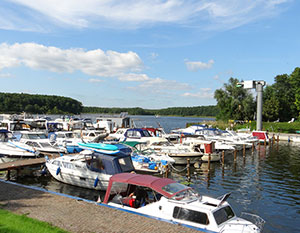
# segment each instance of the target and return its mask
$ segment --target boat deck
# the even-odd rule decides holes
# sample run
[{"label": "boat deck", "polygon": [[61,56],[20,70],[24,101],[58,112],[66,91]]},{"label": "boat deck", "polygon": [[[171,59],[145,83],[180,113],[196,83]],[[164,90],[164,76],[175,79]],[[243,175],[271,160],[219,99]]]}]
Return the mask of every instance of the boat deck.
[{"label": "boat deck", "polygon": [[186,232],[184,233],[202,232],[198,230],[142,216],[111,208],[95,202],[69,196],[52,192],[48,192],[37,188],[29,187],[5,181],[0,179],[0,207],[18,214],[24,214],[29,217],[43,221],[48,222],[53,225],[71,232],[80,233],[84,232],[127,233],[165,232],[168,233]]}]

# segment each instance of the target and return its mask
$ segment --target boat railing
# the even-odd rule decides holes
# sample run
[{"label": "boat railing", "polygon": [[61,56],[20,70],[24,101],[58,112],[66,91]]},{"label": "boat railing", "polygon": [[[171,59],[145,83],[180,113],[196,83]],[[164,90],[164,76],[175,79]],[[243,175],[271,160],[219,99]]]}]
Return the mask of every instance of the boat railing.
[{"label": "boat railing", "polygon": [[262,231],[265,223],[265,220],[259,216],[255,214],[244,212],[241,213],[241,218],[245,219],[253,223],[254,224]]},{"label": "boat railing", "polygon": [[[241,233],[248,232],[252,232],[252,228],[250,224],[240,223],[236,222],[238,223],[230,223],[230,227],[228,229],[228,225],[226,224],[221,228],[219,232],[221,233],[228,232],[233,233],[237,232]],[[241,214],[241,218],[250,222],[254,224],[258,229],[259,227],[259,232],[262,232],[265,221],[259,216],[254,214],[243,212]],[[232,227],[235,226],[237,227]]]}]

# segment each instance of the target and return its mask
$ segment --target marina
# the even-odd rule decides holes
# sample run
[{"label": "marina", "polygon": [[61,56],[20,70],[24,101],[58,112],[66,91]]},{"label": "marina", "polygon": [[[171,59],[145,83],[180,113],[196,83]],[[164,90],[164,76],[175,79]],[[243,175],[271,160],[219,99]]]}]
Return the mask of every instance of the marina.
[{"label": "marina", "polygon": [[[203,195],[218,197],[227,193],[231,193],[228,200],[238,216],[245,212],[257,215],[266,221],[263,232],[284,232],[296,232],[299,228],[299,224],[296,220],[299,216],[299,202],[300,198],[299,187],[299,171],[300,167],[299,150],[300,145],[295,142],[289,142],[287,135],[282,135],[284,139],[278,138],[274,135],[270,144],[259,144],[254,147],[224,154],[219,162],[190,165],[189,169],[184,165],[173,165],[172,170],[167,174],[169,178],[192,187]],[[101,191],[82,188],[62,183],[57,181],[48,174],[38,174],[32,177],[25,176],[23,177],[12,178],[12,181],[23,184],[45,189],[51,191],[86,199],[94,202],[99,199],[104,200],[105,191]],[[154,124],[157,119],[156,117],[151,123],[152,117],[141,117],[138,119],[145,119],[145,125]],[[168,124],[172,123],[172,117],[166,117]],[[162,173],[155,176],[162,177]],[[180,119],[184,122],[184,118]]]}]

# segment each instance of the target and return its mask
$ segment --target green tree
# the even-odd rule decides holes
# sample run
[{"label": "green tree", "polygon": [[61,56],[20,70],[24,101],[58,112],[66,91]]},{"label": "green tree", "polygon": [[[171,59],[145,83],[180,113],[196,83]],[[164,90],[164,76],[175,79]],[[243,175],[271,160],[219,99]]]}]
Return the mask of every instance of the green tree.
[{"label": "green tree", "polygon": [[298,67],[294,69],[294,70],[290,76],[289,81],[290,79],[291,89],[295,95],[294,104],[295,102],[295,107],[297,111],[297,115],[300,116],[299,114],[300,110],[300,68]]},{"label": "green tree", "polygon": [[280,103],[277,96],[276,88],[272,85],[273,86],[267,86],[264,91],[263,94],[263,120],[266,121],[270,121],[268,120],[274,121],[280,118]]},{"label": "green tree", "polygon": [[255,107],[254,99],[250,91],[246,89],[236,86],[239,80],[231,77],[228,84],[224,84],[224,88],[218,89],[215,91],[214,96],[217,101],[217,106],[219,110],[219,114],[217,115],[217,119],[226,120],[232,119],[237,120],[250,120],[253,118]]}]

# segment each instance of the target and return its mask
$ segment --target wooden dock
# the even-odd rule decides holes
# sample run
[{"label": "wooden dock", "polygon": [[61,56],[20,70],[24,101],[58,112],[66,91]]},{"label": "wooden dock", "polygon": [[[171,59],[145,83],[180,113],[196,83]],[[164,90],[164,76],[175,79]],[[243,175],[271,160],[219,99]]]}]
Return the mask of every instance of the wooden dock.
[{"label": "wooden dock", "polygon": [[[32,166],[41,165],[46,161],[45,157],[38,157],[40,158],[36,158],[22,159],[10,162],[0,163],[0,171],[5,171],[21,169],[21,168],[28,167]],[[52,154],[47,156],[50,158],[56,158],[60,156],[61,155],[56,154]]]}]

